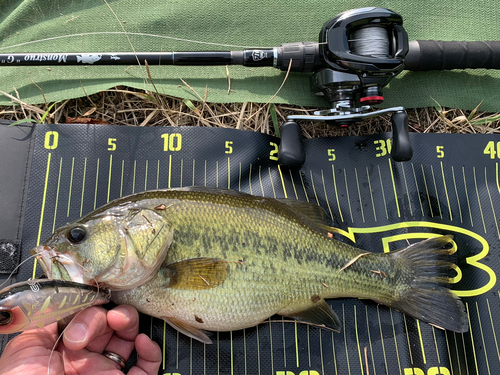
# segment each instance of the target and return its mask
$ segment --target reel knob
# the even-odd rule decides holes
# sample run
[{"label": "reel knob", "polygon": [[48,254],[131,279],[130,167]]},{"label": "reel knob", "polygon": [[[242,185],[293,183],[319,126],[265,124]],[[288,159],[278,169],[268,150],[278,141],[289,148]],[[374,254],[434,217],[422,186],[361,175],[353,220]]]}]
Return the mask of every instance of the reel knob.
[{"label": "reel knob", "polygon": [[288,167],[296,168],[300,167],[304,164],[306,156],[302,136],[301,129],[298,123],[294,121],[289,121],[282,125],[281,132],[281,141],[278,154],[278,161],[280,165]]},{"label": "reel knob", "polygon": [[397,162],[401,162],[408,161],[412,158],[413,152],[409,137],[408,124],[408,115],[404,111],[400,111],[395,113],[391,115],[391,120],[393,132],[393,142],[392,146],[391,155],[392,159]]}]

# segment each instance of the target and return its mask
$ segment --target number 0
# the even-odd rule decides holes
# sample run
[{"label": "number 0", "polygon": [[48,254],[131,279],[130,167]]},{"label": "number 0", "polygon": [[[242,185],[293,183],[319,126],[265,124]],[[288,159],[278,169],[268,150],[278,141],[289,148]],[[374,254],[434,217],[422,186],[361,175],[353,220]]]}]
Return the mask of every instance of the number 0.
[{"label": "number 0", "polygon": [[47,149],[51,149],[49,150],[56,149],[58,146],[58,139],[59,137],[58,132],[54,131],[50,131],[45,134],[45,138],[44,147]]}]

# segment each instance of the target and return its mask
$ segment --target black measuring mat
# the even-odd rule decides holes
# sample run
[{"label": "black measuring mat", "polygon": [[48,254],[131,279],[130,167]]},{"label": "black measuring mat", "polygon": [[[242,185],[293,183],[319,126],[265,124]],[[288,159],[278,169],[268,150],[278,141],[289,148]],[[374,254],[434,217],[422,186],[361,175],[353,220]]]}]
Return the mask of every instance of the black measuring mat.
[{"label": "black measuring mat", "polygon": [[[323,207],[338,230],[337,238],[372,252],[392,251],[437,234],[452,234],[458,247],[456,276],[451,287],[465,302],[471,329],[463,334],[446,332],[367,300],[338,299],[328,301],[341,320],[341,332],[337,333],[275,317],[259,326],[239,331],[212,333],[213,345],[205,345],[179,333],[160,320],[142,314],[141,331],[151,336],[164,351],[160,374],[261,374],[284,375],[390,374],[411,375],[494,374],[500,360],[496,331],[500,328],[500,297],[496,281],[496,271],[500,269],[500,231],[497,217],[500,213],[500,185],[499,181],[500,137],[491,135],[410,134],[415,153],[411,162],[395,163],[389,157],[390,141],[387,134],[362,137],[323,138],[305,141],[307,157],[301,171],[278,167],[277,161],[278,139],[264,134],[227,129],[182,127],[144,128],[90,125],[37,125],[23,233],[23,259],[27,258],[29,249],[48,238],[54,229],[87,213],[113,199],[139,191],[197,185],[233,189],[261,196],[305,200]],[[34,276],[33,262],[29,261],[20,268],[17,278],[22,280]]]}]

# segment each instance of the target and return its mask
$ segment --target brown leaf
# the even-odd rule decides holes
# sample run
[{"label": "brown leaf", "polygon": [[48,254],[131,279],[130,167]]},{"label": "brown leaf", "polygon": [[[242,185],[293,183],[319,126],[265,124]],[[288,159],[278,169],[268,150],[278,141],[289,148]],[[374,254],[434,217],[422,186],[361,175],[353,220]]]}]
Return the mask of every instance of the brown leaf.
[{"label": "brown leaf", "polygon": [[83,117],[79,117],[75,118],[67,116],[66,119],[66,123],[71,124],[71,123],[86,124],[94,124],[109,125],[109,123],[105,120],[99,119],[95,119]]}]

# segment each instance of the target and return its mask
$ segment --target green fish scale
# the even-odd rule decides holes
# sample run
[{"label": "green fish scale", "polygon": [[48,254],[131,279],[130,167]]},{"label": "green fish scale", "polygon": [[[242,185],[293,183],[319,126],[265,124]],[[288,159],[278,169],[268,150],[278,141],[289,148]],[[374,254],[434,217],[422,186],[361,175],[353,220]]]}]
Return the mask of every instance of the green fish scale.
[{"label": "green fish scale", "polygon": [[[165,200],[155,201],[154,205],[165,204],[168,208],[160,212],[174,227],[174,240],[164,265],[192,258],[205,257],[221,259],[229,262],[230,271],[224,283],[216,287],[200,290],[170,289],[162,287],[165,282],[161,275],[155,280],[138,289],[134,298],[154,300],[152,308],[166,316],[174,317],[197,327],[213,330],[237,329],[256,324],[276,313],[292,314],[314,305],[315,295],[323,298],[346,297],[372,298],[390,303],[394,290],[393,280],[396,272],[387,257],[373,254],[365,255],[344,270],[339,270],[362,252],[350,246],[334,240],[304,224],[291,210],[280,203],[259,198],[251,199],[234,196],[217,196],[195,193],[170,207]],[[371,272],[381,270],[385,275]]]}]

